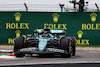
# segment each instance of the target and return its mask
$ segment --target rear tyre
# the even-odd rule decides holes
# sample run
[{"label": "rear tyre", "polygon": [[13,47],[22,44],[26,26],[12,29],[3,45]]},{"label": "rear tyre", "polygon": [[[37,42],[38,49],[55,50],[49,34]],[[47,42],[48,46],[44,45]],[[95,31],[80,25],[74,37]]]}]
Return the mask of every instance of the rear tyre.
[{"label": "rear tyre", "polygon": [[24,47],[24,43],[23,45],[24,42],[24,38],[22,37],[16,37],[14,41],[14,55],[17,57],[24,57],[26,55],[24,54],[19,51],[19,50]]},{"label": "rear tyre", "polygon": [[71,38],[69,37],[65,37],[60,40],[60,44],[62,49],[68,52],[68,54],[64,53],[65,54],[61,54],[61,55],[64,59],[65,57],[70,58],[71,56]]},{"label": "rear tyre", "polygon": [[75,37],[71,37],[72,41],[72,56],[75,56],[76,52],[76,38]]}]

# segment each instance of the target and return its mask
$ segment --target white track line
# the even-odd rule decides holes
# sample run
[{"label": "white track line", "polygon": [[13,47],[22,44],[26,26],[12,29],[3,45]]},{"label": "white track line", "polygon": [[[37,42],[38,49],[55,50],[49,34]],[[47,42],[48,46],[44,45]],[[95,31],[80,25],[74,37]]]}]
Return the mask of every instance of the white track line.
[{"label": "white track line", "polygon": [[0,53],[13,53],[13,50],[1,50],[0,48]]},{"label": "white track line", "polygon": [[100,61],[70,61],[72,62],[68,61],[70,62],[47,62],[35,63],[22,63],[10,64],[0,64],[0,66],[4,66],[17,65],[31,65],[44,64],[63,64],[72,63],[70,64],[77,63],[100,63]]}]

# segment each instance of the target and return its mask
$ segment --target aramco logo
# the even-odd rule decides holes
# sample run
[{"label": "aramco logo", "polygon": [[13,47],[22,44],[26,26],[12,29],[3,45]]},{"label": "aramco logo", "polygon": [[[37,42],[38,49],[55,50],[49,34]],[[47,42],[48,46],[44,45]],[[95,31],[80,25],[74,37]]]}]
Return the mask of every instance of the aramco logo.
[{"label": "aramco logo", "polygon": [[97,14],[96,13],[92,13],[90,14],[91,18],[91,21],[94,22],[96,21]]},{"label": "aramco logo", "polygon": [[21,17],[21,14],[18,12],[14,14],[15,18],[16,21],[19,22]]},{"label": "aramco logo", "polygon": [[53,20],[56,24],[58,21],[59,15],[56,13],[55,13],[51,16],[53,17]]}]

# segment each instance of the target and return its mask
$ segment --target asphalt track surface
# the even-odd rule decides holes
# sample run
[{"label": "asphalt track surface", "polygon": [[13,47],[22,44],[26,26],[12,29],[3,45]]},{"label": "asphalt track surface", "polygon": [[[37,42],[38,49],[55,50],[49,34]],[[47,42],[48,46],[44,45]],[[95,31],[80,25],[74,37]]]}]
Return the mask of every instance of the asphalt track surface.
[{"label": "asphalt track surface", "polygon": [[84,51],[80,50],[77,50],[76,52],[76,56],[72,56],[71,58],[61,58],[63,57],[56,55],[58,56],[48,57],[44,57],[40,58],[37,56],[27,57],[12,59],[4,60],[0,60],[0,66],[16,65],[31,65],[36,64],[34,65],[41,64],[60,64],[73,63],[100,63],[100,51],[88,51],[84,50],[86,51],[82,50]]}]

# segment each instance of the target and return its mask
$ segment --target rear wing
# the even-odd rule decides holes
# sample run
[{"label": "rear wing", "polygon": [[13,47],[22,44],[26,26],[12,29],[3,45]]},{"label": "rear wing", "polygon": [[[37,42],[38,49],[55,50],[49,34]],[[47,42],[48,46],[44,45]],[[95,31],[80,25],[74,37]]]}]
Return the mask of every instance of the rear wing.
[{"label": "rear wing", "polygon": [[62,34],[67,33],[63,30],[56,29],[52,29],[51,28],[50,33],[58,34]]},{"label": "rear wing", "polygon": [[54,29],[50,30],[51,35],[52,34],[56,34],[60,36],[61,35],[62,37],[62,35],[65,36],[66,36],[66,31],[57,29]]},{"label": "rear wing", "polygon": [[56,34],[66,34],[66,31],[58,29],[36,29],[35,28],[34,33],[44,33],[42,32],[47,31],[47,33]]},{"label": "rear wing", "polygon": [[66,36],[66,31],[58,29],[35,29],[34,32],[35,37],[37,37],[40,33],[42,35],[44,33],[49,33],[54,35],[55,36]]}]

